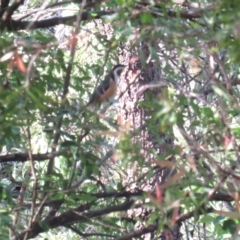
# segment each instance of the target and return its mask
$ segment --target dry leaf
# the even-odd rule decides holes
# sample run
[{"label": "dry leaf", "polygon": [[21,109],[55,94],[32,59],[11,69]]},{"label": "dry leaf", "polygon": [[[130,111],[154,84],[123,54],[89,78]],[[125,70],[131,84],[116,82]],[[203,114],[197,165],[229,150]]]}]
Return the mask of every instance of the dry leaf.
[{"label": "dry leaf", "polygon": [[78,35],[77,34],[73,32],[72,35],[68,40],[66,46],[70,47],[72,45],[76,45],[78,40]]},{"label": "dry leaf", "polygon": [[117,115],[117,122],[118,126],[122,127],[123,125],[123,120],[121,115],[119,115],[121,114]]},{"label": "dry leaf", "polygon": [[178,219],[179,213],[179,204],[173,208],[172,221],[171,220],[172,223],[172,227],[176,222],[177,217]]},{"label": "dry leaf", "polygon": [[18,69],[24,74],[28,73],[27,72],[27,70],[25,66],[21,56],[19,55],[17,51],[15,53],[14,59],[15,57],[15,63]]},{"label": "dry leaf", "polygon": [[163,192],[161,188],[160,188],[158,184],[154,185],[156,186],[156,198],[158,202],[162,202],[163,198]]},{"label": "dry leaf", "polygon": [[234,197],[235,202],[236,206],[236,208],[240,214],[240,210],[239,197],[239,193],[237,192],[235,192]]}]

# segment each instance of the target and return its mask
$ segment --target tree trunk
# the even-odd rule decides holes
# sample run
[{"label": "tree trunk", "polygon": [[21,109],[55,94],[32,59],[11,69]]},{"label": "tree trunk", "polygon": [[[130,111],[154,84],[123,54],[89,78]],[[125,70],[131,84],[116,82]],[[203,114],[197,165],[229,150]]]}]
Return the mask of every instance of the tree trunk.
[{"label": "tree trunk", "polygon": [[[136,161],[135,160],[134,167],[129,166],[128,171],[129,178],[125,180],[125,184],[132,182],[132,186],[129,186],[130,189],[139,188],[142,190],[156,194],[156,189],[161,188],[161,184],[167,181],[172,175],[174,171],[151,164],[151,161],[155,160],[150,150],[156,150],[159,156],[165,153],[166,149],[174,147],[172,137],[167,134],[160,131],[160,122],[156,120],[154,124],[159,125],[159,132],[152,131],[148,127],[147,121],[152,121],[151,118],[155,113],[138,106],[138,103],[145,100],[147,94],[151,94],[154,99],[161,99],[161,96],[168,90],[164,87],[151,87],[154,85],[160,85],[162,75],[160,63],[155,63],[151,60],[147,60],[151,58],[149,50],[149,46],[147,43],[143,43],[136,52],[132,53],[126,49],[126,46],[120,46],[120,51],[119,55],[122,63],[127,64],[129,68],[125,75],[121,84],[120,103],[121,107],[118,113],[120,121],[123,125],[127,123],[131,126],[132,129],[139,129],[139,134],[133,139],[133,143],[139,144],[141,149],[140,152],[144,160],[143,164]],[[168,226],[164,224],[164,230],[160,233],[152,232],[148,234],[145,234],[144,239],[169,239],[173,240],[180,239],[180,227],[177,223],[173,226]],[[143,208],[137,211],[133,210],[130,214],[132,217],[137,216],[142,219],[135,224],[136,229],[140,229],[147,226],[146,222],[153,211],[147,208]],[[152,168],[152,175],[150,178],[146,178],[146,174],[148,174],[150,163]],[[162,223],[165,221],[159,217],[156,221],[156,223]],[[164,144],[160,143],[159,139],[164,140]],[[162,189],[162,194],[164,197],[164,189]],[[143,61],[140,60],[140,54]],[[171,161],[175,161],[172,157]]]}]

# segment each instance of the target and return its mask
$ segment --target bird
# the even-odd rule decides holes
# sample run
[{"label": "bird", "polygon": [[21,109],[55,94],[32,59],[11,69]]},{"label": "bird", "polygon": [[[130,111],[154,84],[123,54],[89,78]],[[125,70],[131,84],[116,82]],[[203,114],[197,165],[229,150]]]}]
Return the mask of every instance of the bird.
[{"label": "bird", "polygon": [[126,66],[121,64],[116,64],[111,70],[105,77],[103,81],[100,84],[95,90],[92,94],[86,106],[93,105],[100,105],[104,102],[108,102],[116,95],[117,91],[118,84],[121,73],[122,73]]}]

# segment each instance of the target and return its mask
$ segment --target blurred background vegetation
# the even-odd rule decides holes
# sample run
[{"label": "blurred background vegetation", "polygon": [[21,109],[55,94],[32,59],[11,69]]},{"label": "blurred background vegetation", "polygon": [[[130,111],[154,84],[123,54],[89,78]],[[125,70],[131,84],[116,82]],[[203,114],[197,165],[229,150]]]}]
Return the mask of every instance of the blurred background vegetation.
[{"label": "blurred background vegetation", "polygon": [[[240,138],[239,111],[240,12],[238,0],[173,0],[169,1],[133,0],[109,0],[47,1],[1,0],[0,11],[0,73],[1,77],[0,96],[0,233],[1,239],[96,239],[171,239],[239,239],[240,220],[239,190],[240,170],[239,142]],[[93,108],[86,108],[89,97],[99,83],[117,62],[127,66],[121,77],[115,104],[106,103]]]}]

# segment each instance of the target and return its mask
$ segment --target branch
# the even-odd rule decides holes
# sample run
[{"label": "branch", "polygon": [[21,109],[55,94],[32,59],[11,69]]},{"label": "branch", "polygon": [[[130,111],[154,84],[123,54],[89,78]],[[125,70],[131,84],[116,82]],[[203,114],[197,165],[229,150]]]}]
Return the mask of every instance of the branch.
[{"label": "branch", "polygon": [[180,13],[170,10],[169,9],[167,13],[169,17],[178,17],[178,16],[184,19],[193,20],[197,18],[199,18],[203,17],[203,10],[193,11],[184,11],[178,12]]},{"label": "branch", "polygon": [[219,192],[218,192],[214,194],[210,197],[210,200],[217,201],[221,201],[230,202],[234,201],[234,193],[230,194],[231,193],[227,194]]},{"label": "branch", "polygon": [[[0,163],[11,162],[9,161],[16,162],[24,162],[29,160],[29,154],[27,153],[17,153],[15,154],[9,154],[0,156]],[[33,154],[31,159],[41,161],[50,159],[50,158],[62,155],[64,153],[66,153],[66,151],[58,151],[60,152],[56,152],[41,154]]]},{"label": "branch", "polygon": [[11,17],[15,10],[16,11],[18,9],[20,5],[24,3],[24,0],[15,0],[13,4],[5,10],[2,16],[2,20],[1,18],[3,25],[7,23],[11,18]]},{"label": "branch", "polygon": [[[64,204],[67,203],[64,198],[61,199],[48,201],[43,203],[39,202],[35,204],[35,207],[40,207],[40,206],[44,207],[59,208]],[[13,207],[13,211],[17,211],[29,209],[31,207],[31,203],[25,203],[27,204],[23,204],[16,206],[14,209]],[[85,203],[87,204],[82,204],[78,209],[79,212],[82,212],[90,209],[91,206],[92,208],[92,203]]]},{"label": "branch", "polygon": [[111,238],[115,237],[114,235],[99,233],[83,233],[76,228],[72,226],[66,226],[66,228],[70,229],[74,232],[80,236],[85,238],[93,236],[109,237]]},{"label": "branch", "polygon": [[169,10],[169,8],[166,12],[161,6],[155,4],[153,5],[151,4],[148,6],[152,5],[152,7],[159,10],[155,11],[157,10],[151,10],[151,8],[147,8],[145,7],[149,4],[143,3],[138,3],[136,4],[136,8],[140,9],[139,14],[141,14],[144,12],[150,12],[152,15],[157,16],[163,16],[166,14],[170,17],[179,17],[183,19],[187,19],[193,21],[198,18],[199,18],[203,17],[203,13],[208,9],[211,9],[209,8],[194,10],[185,10],[177,12],[178,11]]},{"label": "branch", "polygon": [[[0,28],[5,28],[9,31],[15,31],[27,29],[39,29],[43,28],[52,27],[61,24],[69,25],[73,25],[75,21],[76,21],[78,16],[76,15],[72,15],[74,16],[60,17],[56,17],[43,20],[34,22],[32,21],[25,21],[11,20],[7,23],[3,24],[5,25]],[[81,20],[84,21],[94,19],[98,19],[104,16],[113,15],[111,14],[116,13],[113,11],[98,11],[100,12],[96,12],[86,13],[88,12],[82,13],[82,17]]]},{"label": "branch", "polygon": [[[69,92],[70,81],[71,77],[71,70],[72,72],[74,58],[77,44],[77,40],[76,37],[78,34],[80,30],[80,24],[82,20],[82,18],[84,7],[86,3],[86,0],[83,0],[82,3],[81,8],[79,9],[75,23],[74,40],[71,45],[70,54],[70,59],[66,70],[66,74],[64,80],[63,90],[61,103],[60,104],[63,109],[66,105],[67,96]],[[55,152],[61,135],[60,130],[62,125],[63,117],[62,115],[58,120],[55,126],[55,133],[53,134],[52,151],[53,152]],[[53,157],[49,160],[48,164],[47,169],[45,176],[51,176],[53,172],[54,166],[54,162],[55,158]],[[44,185],[45,190],[50,186],[50,182],[46,181]],[[55,214],[58,210],[59,209],[55,209],[52,213],[55,212]],[[47,193],[43,194],[46,195]]]},{"label": "branch", "polygon": [[[145,228],[132,232],[128,233],[125,235],[121,237],[116,238],[113,240],[128,240],[134,238],[138,238],[144,234],[145,234],[156,231],[158,227],[158,224],[153,224]],[[193,217],[196,214],[200,215],[204,213],[210,213],[214,211],[214,209],[212,208],[207,208],[203,207],[197,210],[194,210],[188,213],[180,215],[176,220],[176,224],[177,222],[178,224],[188,219]]]},{"label": "branch", "polygon": [[[21,16],[14,20],[23,20],[23,19],[28,17],[40,11],[49,11],[49,10],[54,12],[55,11],[60,11],[56,8],[53,7],[60,6],[61,6],[65,4],[76,3],[80,3],[80,0],[66,0],[68,1],[63,1],[54,3],[46,6],[47,7],[41,8],[37,8],[32,10],[28,10],[26,14]],[[86,10],[90,10],[90,8],[92,8],[103,3],[106,0],[102,0],[100,1],[86,4],[85,9]],[[55,9],[52,9],[53,8]],[[13,17],[14,19],[14,16]]]},{"label": "branch", "polygon": [[[209,94],[214,92],[213,88],[212,87],[211,85],[209,88],[202,92],[199,92],[206,96]],[[240,85],[240,79],[236,78],[238,79],[235,79],[230,82],[231,84],[231,86],[236,86]],[[222,86],[225,87],[226,87],[226,83],[225,82],[221,82]]]},{"label": "branch", "polygon": [[80,194],[85,194],[93,196],[97,198],[109,198],[113,197],[116,198],[120,198],[124,197],[127,198],[139,196],[144,196],[142,195],[146,192],[139,190],[135,191],[137,192],[131,192],[127,191],[123,192],[112,192],[96,193],[88,194],[90,193],[83,193],[83,192]]},{"label": "branch", "polygon": [[[42,224],[48,224],[49,228],[55,228],[61,226],[70,227],[68,226],[77,222],[85,221],[89,218],[99,217],[99,216],[113,212],[120,211],[125,211],[131,208],[133,201],[127,201],[120,205],[105,208],[101,210],[92,211],[82,214],[87,210],[88,210],[91,205],[87,204],[81,206],[72,211],[70,210],[66,212],[61,214],[60,216],[45,220],[40,223],[34,223],[31,231],[29,236],[34,237],[40,233],[44,231],[40,226]],[[134,237],[138,237],[142,235],[156,230],[159,225],[151,225],[147,227],[133,232],[128,233],[121,237],[114,239],[117,240],[121,240],[130,239]],[[204,213],[209,213],[215,210],[212,208],[206,208],[203,206],[197,210],[196,209],[188,213],[180,215],[176,219],[176,223],[180,223],[192,217],[196,214],[200,215]],[[222,194],[216,194],[211,197],[211,200],[216,200],[233,201],[234,199],[230,195]],[[62,199],[60,200],[55,200],[48,202],[44,203],[44,206],[49,206],[56,207],[62,204],[65,201]],[[120,197],[120,193],[111,192],[113,193],[106,193],[106,197]],[[129,192],[125,192],[121,197],[125,197],[134,196]],[[88,194],[97,197],[104,197],[99,195],[104,194],[104,193],[98,193],[96,194]],[[26,204],[20,207],[28,207]],[[23,239],[22,237],[18,239]],[[23,236],[23,233],[20,235]]]},{"label": "branch", "polygon": [[[61,6],[65,4],[72,3],[82,3],[82,0],[81,1],[79,0],[67,0],[65,1],[57,2],[47,6],[47,8],[50,8],[55,7],[61,5]],[[87,3],[85,7],[85,9],[87,9],[95,7],[100,4],[104,3],[107,0],[100,0],[96,1],[96,0],[93,2]]]},{"label": "branch", "polygon": [[113,240],[128,240],[134,238],[138,238],[138,240],[141,235],[156,231],[158,226],[157,224],[153,224],[145,228],[132,232],[128,233],[125,235],[121,237],[116,238]]},{"label": "branch", "polygon": [[214,208],[210,207],[206,209],[203,205],[201,208],[199,208],[196,212],[196,209],[193,210],[193,211],[183,214],[176,218],[176,223],[180,223],[188,219],[194,217],[192,216],[198,215],[198,216],[203,214],[204,213],[210,213],[214,212]]},{"label": "branch", "polygon": [[[51,4],[50,4],[45,8],[50,8],[61,5],[75,3],[80,3],[78,4],[82,3],[82,0],[68,0],[64,1],[58,2]],[[91,2],[86,4],[85,9],[91,8],[104,2],[106,1],[104,0],[100,0],[102,1]]]},{"label": "branch", "polygon": [[[90,193],[79,191],[81,192],[71,192],[76,194],[76,199],[73,197],[72,199],[76,201],[79,199],[77,195],[77,194],[86,195],[98,198],[98,199],[103,198],[103,199],[112,198],[116,198],[114,199],[121,198],[127,198],[141,196],[145,193],[139,189],[137,192],[128,192],[130,191],[122,192],[115,192],[95,193]],[[215,193],[210,199],[212,201],[221,201],[230,202],[234,201],[234,196],[233,198],[234,193],[224,194],[226,193],[217,192],[219,193]],[[58,207],[64,203],[65,203],[65,199],[63,198],[61,199],[55,200],[51,200],[47,202],[45,202],[43,206],[54,207]],[[31,204],[24,204],[14,209],[16,210],[19,208],[30,208]],[[201,195],[200,194],[196,194],[196,197],[201,197]],[[40,204],[41,203],[36,203],[36,206],[39,206]],[[53,195],[56,192],[52,191],[51,191]],[[69,193],[68,191],[64,191],[64,193]],[[188,195],[185,196],[188,197]]]},{"label": "branch", "polygon": [[0,18],[2,18],[2,16],[4,13],[4,12],[8,6],[10,1],[11,0],[1,0],[0,13]]},{"label": "branch", "polygon": [[[77,192],[71,192],[74,193],[76,196],[76,200],[73,195],[73,197],[72,200],[77,201],[79,201],[79,199],[78,195],[83,195],[95,197],[99,200],[99,199],[104,198],[102,199],[113,198],[115,199],[120,198],[127,198],[141,196],[145,193],[141,191],[133,192],[127,192],[129,191],[123,192],[115,192],[97,193],[93,193],[79,192],[75,191]],[[47,207],[58,208],[63,204],[67,204],[67,203],[66,199],[62,198],[61,199],[53,200],[48,201],[43,204],[44,208],[46,205]],[[26,203],[16,207],[15,209],[14,207],[15,212],[17,210],[29,209],[31,206],[31,204],[30,203]],[[231,196],[226,195],[226,197],[224,194],[225,199],[232,199]],[[50,190],[53,195],[59,191]],[[40,206],[40,204],[39,202],[35,204],[36,207]],[[84,209],[85,210],[86,210],[86,206],[90,206],[88,205],[82,205],[85,206]],[[69,193],[69,191],[65,191],[62,193]]]},{"label": "branch", "polygon": [[[72,26],[75,21],[76,21],[77,17],[77,15],[72,15],[74,16],[62,17],[56,17],[43,20],[34,22],[32,21],[28,21],[10,20],[4,24],[1,28],[5,28],[9,31],[15,31],[27,29],[38,29],[56,26],[56,25],[63,24]],[[180,16],[182,18],[191,20],[202,17],[203,15],[203,11],[183,11],[179,13],[175,12],[176,11],[169,10],[167,14],[171,17],[176,17]],[[84,12],[82,15],[82,21],[84,21],[94,19],[99,19],[103,17],[103,16],[107,16],[111,15],[115,13],[115,11],[99,11],[97,12]],[[157,17],[161,16],[163,16],[163,13],[155,11],[150,13]],[[138,15],[142,14],[141,10]]]},{"label": "branch", "polygon": [[129,210],[132,206],[134,202],[133,200],[128,200],[123,203],[122,204],[104,208],[104,209],[99,210],[89,211],[85,213],[80,213],[78,208],[64,212],[59,216],[40,222],[35,222],[32,224],[32,228],[24,231],[19,235],[17,239],[13,237],[13,240],[23,240],[25,235],[26,231],[29,231],[28,238],[28,239],[36,237],[39,234],[45,231],[47,225],[49,229],[54,228],[56,228],[60,226],[68,226],[77,222],[86,222],[90,219],[94,218],[111,213],[121,211],[125,211]]}]

